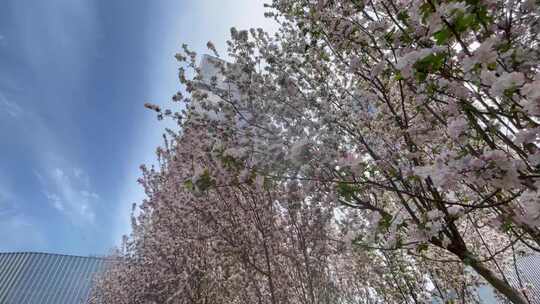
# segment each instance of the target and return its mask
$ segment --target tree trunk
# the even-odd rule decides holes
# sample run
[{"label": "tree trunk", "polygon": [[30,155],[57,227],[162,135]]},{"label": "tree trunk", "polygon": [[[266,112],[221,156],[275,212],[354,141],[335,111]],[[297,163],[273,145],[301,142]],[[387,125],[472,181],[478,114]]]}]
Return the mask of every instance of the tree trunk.
[{"label": "tree trunk", "polygon": [[[515,304],[530,304],[522,295],[519,291],[514,288],[507,282],[497,277],[494,272],[489,269],[486,265],[477,259],[474,255],[469,252],[463,239],[461,238],[457,229],[452,223],[451,226],[451,233],[454,237],[451,244],[446,248],[462,260],[465,265],[469,265],[493,287],[510,301]],[[439,247],[441,241],[437,241]]]},{"label": "tree trunk", "polygon": [[500,279],[489,269],[482,263],[465,252],[464,254],[458,256],[464,261],[464,263],[469,265],[480,275],[487,281],[491,284],[491,286],[506,297],[510,301],[515,304],[528,304],[528,301],[522,297],[520,293],[506,282]]}]

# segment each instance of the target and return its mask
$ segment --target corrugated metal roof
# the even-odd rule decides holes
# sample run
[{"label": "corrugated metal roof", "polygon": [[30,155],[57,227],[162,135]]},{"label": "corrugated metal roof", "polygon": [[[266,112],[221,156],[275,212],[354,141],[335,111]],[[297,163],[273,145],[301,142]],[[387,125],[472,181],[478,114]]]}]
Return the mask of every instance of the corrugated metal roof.
[{"label": "corrugated metal roof", "polygon": [[13,253],[0,253],[0,303],[5,304],[65,304],[77,304],[87,302],[95,274],[105,267],[106,260],[101,258],[30,252],[15,252]]},{"label": "corrugated metal roof", "polygon": [[520,276],[516,275],[515,271],[509,276],[510,282],[515,288],[520,288],[523,286],[529,290],[529,299],[532,304],[540,304],[540,255],[530,255],[524,257],[518,258],[516,264],[519,275]]}]

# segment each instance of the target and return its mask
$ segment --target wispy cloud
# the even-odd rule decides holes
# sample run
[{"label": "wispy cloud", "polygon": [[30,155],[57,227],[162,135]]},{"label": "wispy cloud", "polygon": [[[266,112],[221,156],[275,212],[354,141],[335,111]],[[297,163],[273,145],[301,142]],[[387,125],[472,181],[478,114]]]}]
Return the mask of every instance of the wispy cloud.
[{"label": "wispy cloud", "polygon": [[7,98],[1,91],[0,94],[0,113],[5,113],[12,117],[12,118],[16,118],[23,113],[23,112],[22,108],[15,103],[7,99]]},{"label": "wispy cloud", "polygon": [[[9,40],[10,50],[16,50],[18,60],[22,61],[21,75],[28,73],[29,77],[8,77],[20,90],[10,89],[4,80],[0,78],[0,120],[7,118],[18,121],[9,121],[11,129],[7,128],[0,130],[0,136],[11,136],[17,139],[17,144],[24,145],[29,165],[34,168],[40,182],[36,193],[48,201],[51,207],[64,214],[75,222],[94,222],[96,207],[99,197],[91,187],[90,178],[79,166],[71,166],[78,163],[80,147],[72,142],[78,129],[77,121],[72,121],[73,113],[80,105],[73,96],[81,93],[85,85],[88,60],[80,60],[85,56],[91,56],[98,37],[100,25],[97,21],[97,5],[89,1],[53,0],[43,3],[36,1],[31,9],[22,1],[12,0],[8,6],[10,25],[6,32],[0,32],[0,44]],[[43,98],[46,102],[36,103],[34,98]],[[15,158],[7,161],[20,161]]]},{"label": "wispy cloud", "polygon": [[38,173],[35,173],[42,185],[44,194],[47,199],[53,208],[63,213],[74,221],[83,220],[87,222],[93,223],[95,219],[95,214],[93,206],[100,198],[98,194],[91,190],[89,178],[87,174],[80,168],[72,168],[67,170],[59,168],[54,168],[48,172],[44,176]]},{"label": "wispy cloud", "polygon": [[96,13],[94,1],[52,0],[46,2],[34,1],[32,5],[32,9],[28,9],[28,4],[22,1],[12,1],[11,13],[15,22],[14,26],[17,30],[18,37],[21,42],[21,53],[36,69],[36,73],[51,72],[42,68],[48,64],[69,64],[73,76],[78,77],[73,70],[80,68],[83,62],[79,56],[85,53],[85,49],[92,47],[92,40],[97,26],[96,19]]},{"label": "wispy cloud", "polygon": [[58,195],[54,193],[50,193],[46,192],[45,195],[49,201],[50,202],[51,202],[54,208],[60,211],[64,211],[65,209],[64,204],[62,200]]}]

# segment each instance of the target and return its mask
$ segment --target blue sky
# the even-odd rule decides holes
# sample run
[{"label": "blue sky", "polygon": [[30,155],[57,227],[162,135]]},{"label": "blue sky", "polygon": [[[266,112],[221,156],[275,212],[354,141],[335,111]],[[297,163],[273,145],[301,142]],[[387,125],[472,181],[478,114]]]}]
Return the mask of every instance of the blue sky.
[{"label": "blue sky", "polygon": [[275,25],[263,18],[262,0],[120,0],[116,1],[100,0],[3,0],[0,23],[0,251],[40,251],[83,255],[107,253],[129,229],[129,215],[132,203],[141,201],[144,195],[135,180],[140,176],[138,165],[153,163],[155,146],[160,145],[163,123],[156,121],[154,114],[142,107],[145,102],[170,105],[169,99],[179,88],[177,81],[177,65],[173,56],[183,42],[204,53],[206,42],[211,39],[222,52],[231,26],[243,28],[254,26],[272,30]]}]

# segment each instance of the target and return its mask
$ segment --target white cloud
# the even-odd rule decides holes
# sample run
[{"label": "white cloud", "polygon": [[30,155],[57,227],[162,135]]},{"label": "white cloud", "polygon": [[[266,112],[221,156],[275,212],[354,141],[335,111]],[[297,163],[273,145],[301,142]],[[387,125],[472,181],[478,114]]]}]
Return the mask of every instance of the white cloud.
[{"label": "white cloud", "polygon": [[64,174],[63,170],[60,169],[60,168],[57,168],[53,169],[53,177],[58,180],[60,180],[64,178]]},{"label": "white cloud", "polygon": [[[17,46],[18,57],[24,61],[25,69],[32,71],[32,77],[38,85],[46,84],[45,90],[58,91],[54,98],[47,101],[47,106],[57,108],[57,118],[71,117],[70,113],[79,106],[75,102],[63,102],[70,99],[75,91],[84,86],[87,73],[87,62],[81,60],[81,54],[92,55],[96,48],[100,24],[97,23],[96,6],[90,1],[52,0],[45,3],[36,2],[35,8],[29,10],[26,4],[14,0],[10,9],[13,21],[9,36],[0,35],[0,44],[11,41],[12,36],[17,38]],[[9,78],[5,80],[0,78],[5,95],[0,92],[0,121],[18,117],[18,123],[0,131],[0,136],[17,136],[17,141],[32,157],[37,169],[36,175],[41,184],[43,200],[49,203],[51,207],[68,216],[75,222],[93,222],[96,202],[100,197],[92,191],[89,176],[76,166],[70,168],[70,161],[77,157],[77,153],[80,148],[72,144],[63,132],[59,132],[53,127],[61,125],[69,127],[74,124],[68,118],[60,124],[50,123],[48,115],[42,115],[41,107],[36,105],[29,106],[27,98],[17,98],[17,104],[11,100],[11,94],[23,93],[28,89],[25,84]],[[55,72],[55,81],[50,81],[51,69],[56,69],[60,66],[64,67]],[[17,94],[23,96],[28,94]]]},{"label": "white cloud", "polygon": [[22,108],[15,103],[11,101],[8,100],[5,96],[5,95],[0,92],[0,113],[3,112],[14,118],[16,118],[22,114],[23,112]]},{"label": "white cloud", "polygon": [[80,194],[84,197],[94,199],[99,199],[99,195],[97,193],[91,192],[85,191],[87,190],[82,190],[81,192],[80,190]]},{"label": "white cloud", "polygon": [[57,194],[45,193],[45,194],[47,198],[57,210],[61,211],[65,211],[64,204],[61,199]]},{"label": "white cloud", "polygon": [[80,178],[83,174],[83,173],[82,169],[78,168],[73,168],[73,173],[76,178]]},{"label": "white cloud", "polygon": [[69,217],[75,222],[79,222],[83,220],[87,222],[93,223],[95,219],[95,213],[93,210],[93,204],[99,200],[99,195],[90,189],[89,184],[88,176],[81,168],[74,168],[69,170],[65,170],[60,168],[52,168],[48,174],[48,178],[43,178],[43,174],[35,173],[44,188],[44,192],[45,196],[53,207],[64,214]]}]

